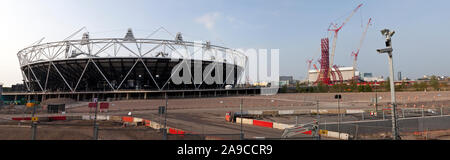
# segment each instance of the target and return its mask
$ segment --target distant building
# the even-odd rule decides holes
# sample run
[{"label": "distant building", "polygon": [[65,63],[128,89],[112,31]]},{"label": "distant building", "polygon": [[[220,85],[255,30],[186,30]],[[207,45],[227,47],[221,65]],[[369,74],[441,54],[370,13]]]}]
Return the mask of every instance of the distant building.
[{"label": "distant building", "polygon": [[369,77],[367,78],[373,77],[373,74],[371,73],[363,73],[362,76],[363,74],[362,78],[365,77]]},{"label": "distant building", "polygon": [[[344,81],[348,81],[352,80],[354,76],[353,73],[353,67],[340,67],[338,68],[341,73],[343,80]],[[316,70],[310,70],[308,73],[308,79],[309,83],[311,83],[315,82],[318,78],[319,72]],[[335,75],[336,79],[339,79],[339,77],[334,68],[333,67],[332,71]],[[358,76],[360,75],[359,71],[355,71],[355,75]],[[333,78],[334,77],[330,76],[331,81],[339,81],[337,80],[333,80]]]},{"label": "distant building", "polygon": [[296,83],[295,82],[293,78],[293,76],[280,76],[279,79],[280,86],[288,85]]},{"label": "distant building", "polygon": [[382,76],[378,77],[373,77],[373,74],[371,73],[362,73],[362,77],[361,75],[360,80],[364,81],[365,82],[380,82],[385,81]]}]

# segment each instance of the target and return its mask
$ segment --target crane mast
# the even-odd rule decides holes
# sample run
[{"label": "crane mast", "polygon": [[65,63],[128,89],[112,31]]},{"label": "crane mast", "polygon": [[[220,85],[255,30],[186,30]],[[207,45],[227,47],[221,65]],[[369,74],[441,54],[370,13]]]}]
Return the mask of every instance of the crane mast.
[{"label": "crane mast", "polygon": [[360,42],[356,52],[352,52],[352,56],[354,56],[353,66],[353,70],[352,72],[353,78],[356,82],[357,79],[357,75],[356,77],[355,75],[357,64],[357,59],[361,48],[365,39],[366,35],[367,32],[369,27],[371,24],[371,18],[369,18],[369,20],[365,29],[360,40]]},{"label": "crane mast", "polygon": [[[341,25],[342,26],[337,27],[336,25],[333,25],[335,29],[330,29],[327,31],[333,31],[334,33],[333,43],[331,53],[329,64],[329,68],[333,68],[334,62],[334,58],[336,46],[338,35],[338,33],[343,27],[351,18],[359,9],[363,4],[361,4],[357,6],[353,11],[346,19]],[[330,71],[331,73],[331,70]]]},{"label": "crane mast", "polygon": [[311,68],[311,66],[313,59],[309,60],[309,59],[306,61],[308,65],[307,73],[307,77],[306,79],[308,82],[309,85],[309,72]]}]

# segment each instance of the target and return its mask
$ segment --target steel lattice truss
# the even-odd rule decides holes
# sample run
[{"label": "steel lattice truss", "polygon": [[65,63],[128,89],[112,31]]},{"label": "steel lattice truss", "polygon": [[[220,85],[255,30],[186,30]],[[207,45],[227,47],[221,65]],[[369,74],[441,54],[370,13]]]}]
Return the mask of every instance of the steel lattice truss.
[{"label": "steel lattice truss", "polygon": [[[31,46],[19,51],[17,55],[20,63],[23,79],[28,90],[38,90],[43,92],[60,91],[77,92],[91,89],[116,91],[130,89],[140,89],[161,90],[170,89],[170,79],[174,74],[166,74],[171,72],[171,69],[184,60],[191,60],[191,63],[198,62],[202,62],[204,66],[210,64],[223,64],[227,67],[232,67],[235,72],[231,72],[224,75],[225,80],[231,77],[236,77],[235,84],[241,80],[243,68],[247,67],[247,57],[238,51],[224,47],[212,45],[208,42],[204,43],[199,43],[184,41],[179,36],[175,40],[153,39],[134,39],[134,36],[128,37],[128,32],[126,38],[113,38],[91,39],[87,36],[80,40],[69,40],[40,44]],[[211,87],[214,88],[222,88],[225,84],[206,85],[203,83],[196,85],[185,85],[184,88],[198,89]],[[192,73],[193,68],[190,69],[188,73]],[[133,87],[138,85],[142,87]]]}]

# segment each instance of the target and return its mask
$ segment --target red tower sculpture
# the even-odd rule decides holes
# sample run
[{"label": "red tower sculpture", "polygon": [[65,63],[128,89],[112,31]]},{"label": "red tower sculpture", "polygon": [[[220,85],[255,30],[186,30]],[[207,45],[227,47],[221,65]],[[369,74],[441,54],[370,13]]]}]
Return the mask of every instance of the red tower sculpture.
[{"label": "red tower sculpture", "polygon": [[324,84],[330,84],[329,71],[330,71],[329,64],[329,40],[328,38],[325,38],[321,39],[321,49],[322,53],[321,60],[321,65],[319,77],[319,82],[321,82]]}]

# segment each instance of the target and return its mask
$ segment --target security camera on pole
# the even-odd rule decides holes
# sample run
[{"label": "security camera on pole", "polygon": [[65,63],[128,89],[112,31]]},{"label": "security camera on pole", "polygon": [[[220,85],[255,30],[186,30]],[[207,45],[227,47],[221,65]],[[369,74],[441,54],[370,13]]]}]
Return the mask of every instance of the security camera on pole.
[{"label": "security camera on pole", "polygon": [[391,95],[392,115],[392,131],[393,139],[395,140],[399,140],[400,138],[398,133],[397,120],[396,109],[396,105],[394,79],[393,57],[392,53],[393,51],[391,42],[391,38],[395,33],[395,31],[391,31],[388,29],[385,29],[381,30],[382,35],[386,37],[385,44],[386,44],[386,48],[381,49],[377,49],[377,52],[382,53],[386,53],[388,54],[390,70],[390,83]]}]

